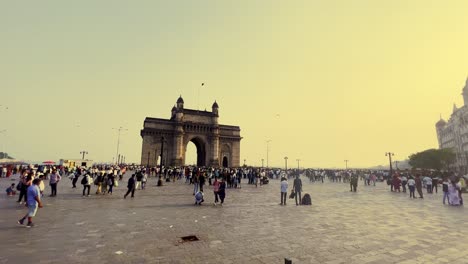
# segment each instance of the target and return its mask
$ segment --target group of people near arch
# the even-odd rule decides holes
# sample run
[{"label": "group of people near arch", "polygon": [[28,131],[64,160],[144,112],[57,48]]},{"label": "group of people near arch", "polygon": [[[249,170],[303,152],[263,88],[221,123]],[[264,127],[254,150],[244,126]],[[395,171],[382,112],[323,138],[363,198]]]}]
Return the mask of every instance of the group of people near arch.
[{"label": "group of people near arch", "polygon": [[[40,169],[34,166],[20,167],[15,168],[15,173],[20,174],[17,184],[13,183],[5,190],[9,196],[19,196],[17,202],[29,206],[32,202],[35,206],[28,209],[28,215],[18,222],[22,223],[25,219],[34,217],[41,204],[40,199],[44,194],[45,186],[44,181],[48,180],[51,191],[50,197],[55,197],[59,194],[58,185],[66,178],[70,179],[71,187],[76,189],[79,182],[83,187],[82,196],[86,197],[90,195],[91,186],[95,186],[95,195],[112,195],[114,187],[118,187],[120,181],[127,181],[125,199],[129,194],[133,198],[136,190],[143,190],[151,177],[159,178],[159,181],[166,182],[185,181],[186,184],[193,185],[189,190],[195,199],[195,204],[200,205],[204,202],[206,193],[213,192],[214,205],[223,204],[227,196],[226,189],[241,189],[244,183],[258,187],[265,183],[265,179],[280,179],[281,197],[281,204],[286,204],[284,193],[287,188],[287,179],[294,179],[293,190],[300,195],[297,204],[301,204],[302,177],[308,177],[310,183],[324,183],[325,179],[332,183],[349,183],[351,192],[357,192],[359,179],[366,186],[375,186],[376,182],[380,181],[387,184],[392,192],[405,194],[409,192],[410,198],[416,199],[416,191],[420,199],[424,199],[424,189],[427,196],[442,191],[443,195],[442,203],[454,206],[464,205],[462,192],[466,192],[466,176],[459,176],[455,173],[428,171],[398,171],[392,174],[387,171],[355,170],[296,169],[292,170],[256,168],[251,167],[231,168],[223,168],[201,167],[194,166],[153,168],[142,166],[97,165],[89,168],[44,167]],[[40,194],[37,200],[27,196]],[[131,173],[127,174],[128,180],[123,178],[127,171]]]}]

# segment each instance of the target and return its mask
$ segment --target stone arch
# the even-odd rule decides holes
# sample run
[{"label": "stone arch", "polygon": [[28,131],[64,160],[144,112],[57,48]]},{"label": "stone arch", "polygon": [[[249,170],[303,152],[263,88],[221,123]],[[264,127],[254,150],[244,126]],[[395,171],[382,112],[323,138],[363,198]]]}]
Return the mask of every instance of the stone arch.
[{"label": "stone arch", "polygon": [[223,143],[220,149],[220,153],[219,157],[221,158],[221,166],[226,167],[227,167],[231,166],[232,162],[232,158],[231,147],[229,144],[225,143],[224,145]]},{"label": "stone arch", "polygon": [[161,138],[165,137],[164,146],[163,165],[168,166],[183,166],[185,163],[185,156],[187,149],[187,145],[191,140],[197,148],[197,162],[199,166],[209,166],[218,167],[223,164],[223,157],[229,167],[236,167],[240,166],[240,142],[242,138],[240,135],[240,129],[238,126],[222,125],[218,123],[219,113],[219,105],[215,102],[212,107],[212,111],[203,111],[184,108],[184,102],[182,97],[178,97],[176,107],[172,107],[170,119],[147,117],[144,122],[143,127],[140,134],[143,140],[141,156],[141,165],[154,166],[158,164],[158,157],[162,147]]},{"label": "stone arch", "polygon": [[206,166],[207,164],[208,145],[206,141],[207,140],[200,136],[193,136],[186,139],[184,143],[183,160],[185,164],[187,147],[190,141],[191,142],[195,144],[197,151],[197,166]]}]

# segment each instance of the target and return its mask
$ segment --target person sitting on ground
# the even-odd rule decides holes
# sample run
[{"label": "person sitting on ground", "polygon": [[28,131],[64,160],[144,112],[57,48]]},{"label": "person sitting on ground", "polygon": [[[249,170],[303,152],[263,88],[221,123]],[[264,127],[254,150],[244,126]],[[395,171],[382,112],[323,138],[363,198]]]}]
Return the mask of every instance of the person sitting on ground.
[{"label": "person sitting on ground", "polygon": [[195,196],[195,205],[201,205],[204,201],[204,195],[202,191],[200,191],[196,193]]},{"label": "person sitting on ground", "polygon": [[6,189],[6,192],[8,196],[12,196],[16,195],[15,187],[15,183],[12,183],[10,187]]}]

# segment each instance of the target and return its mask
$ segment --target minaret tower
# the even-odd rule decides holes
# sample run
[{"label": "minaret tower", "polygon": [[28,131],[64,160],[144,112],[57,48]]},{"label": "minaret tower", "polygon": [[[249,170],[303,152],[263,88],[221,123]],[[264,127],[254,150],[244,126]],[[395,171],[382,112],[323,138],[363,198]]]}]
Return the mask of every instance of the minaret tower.
[{"label": "minaret tower", "polygon": [[468,77],[465,83],[465,86],[464,86],[462,94],[464,99],[464,105],[467,106],[468,106]]},{"label": "minaret tower", "polygon": [[215,116],[214,121],[215,124],[218,124],[219,111],[219,107],[216,101],[215,101],[212,106],[212,112]]},{"label": "minaret tower", "polygon": [[182,121],[184,113],[183,114],[184,105],[184,101],[182,97],[180,96],[177,101],[176,104],[176,120],[180,122]]},{"label": "minaret tower", "polygon": [[436,128],[437,136],[440,150],[443,146],[442,145],[442,135],[445,128],[447,124],[448,123],[444,120],[443,120],[442,116],[440,116],[440,120],[436,123]]},{"label": "minaret tower", "polygon": [[212,141],[212,148],[210,156],[211,156],[210,165],[216,167],[220,166],[219,160],[218,158],[220,149],[220,134],[218,121],[219,115],[219,107],[216,101],[215,101],[212,106],[213,119],[213,129],[211,137]]}]

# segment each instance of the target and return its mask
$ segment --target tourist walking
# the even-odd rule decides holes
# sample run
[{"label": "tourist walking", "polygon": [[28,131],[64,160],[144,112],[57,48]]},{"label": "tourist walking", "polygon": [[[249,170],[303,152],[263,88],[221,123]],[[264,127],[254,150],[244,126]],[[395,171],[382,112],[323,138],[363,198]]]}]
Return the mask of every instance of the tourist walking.
[{"label": "tourist walking", "polygon": [[27,201],[27,189],[32,185],[33,177],[33,173],[31,173],[27,174],[26,171],[21,178],[18,184],[21,186],[16,188],[20,188],[20,192],[18,201],[16,201],[20,204],[23,204],[22,200],[24,196],[24,202],[26,205]]},{"label": "tourist walking", "polygon": [[108,191],[106,192],[111,195],[112,195],[113,191],[113,186],[114,188],[116,178],[115,177],[113,174],[109,174],[107,180]]},{"label": "tourist walking", "polygon": [[106,195],[108,190],[108,180],[110,175],[112,175],[112,171],[107,172],[109,173],[103,175],[101,187],[101,191],[102,195]]},{"label": "tourist walking", "polygon": [[34,179],[31,186],[28,187],[27,192],[28,199],[27,200],[28,213],[22,218],[18,220],[18,224],[23,225],[26,218],[28,219],[27,227],[33,227],[34,225],[32,221],[33,217],[36,215],[38,208],[42,208],[43,207],[40,196],[40,191],[38,186],[41,181],[40,179]]},{"label": "tourist walking", "polygon": [[76,184],[80,176],[80,174],[78,170],[73,174],[72,184],[72,188],[76,188]]},{"label": "tourist walking", "polygon": [[284,177],[282,177],[280,185],[281,195],[281,201],[280,205],[286,205],[287,194],[288,190],[288,182],[286,178]]},{"label": "tourist walking", "polygon": [[421,175],[417,174],[415,180],[416,189],[418,192],[420,200],[421,199],[423,199],[422,185],[422,181],[420,176]]},{"label": "tourist walking", "polygon": [[226,195],[226,183],[222,177],[220,183],[220,184],[218,192],[219,197],[221,202],[220,205],[222,206],[224,202]]},{"label": "tourist walking", "polygon": [[141,189],[143,189],[143,191],[146,187],[147,180],[148,176],[148,173],[144,173],[143,176],[141,184]]},{"label": "tourist walking", "polygon": [[205,172],[201,172],[203,173],[200,173],[199,180],[199,187],[201,192],[203,192],[203,187],[205,184],[206,179],[205,176]]},{"label": "tourist walking", "polygon": [[131,198],[134,198],[136,180],[135,182],[135,174],[131,174],[133,175],[129,178],[127,186],[128,190],[126,194],[124,196],[124,200],[131,192]]},{"label": "tourist walking", "polygon": [[394,186],[394,192],[400,192],[400,190],[401,180],[397,174],[396,173],[393,177],[393,179],[392,183]]},{"label": "tourist walking", "polygon": [[434,188],[437,195],[438,192],[439,178],[438,176],[434,176],[432,179],[432,191],[431,191],[433,194],[434,190]]},{"label": "tourist walking", "polygon": [[215,177],[215,180],[212,185],[213,185],[213,190],[215,199],[214,203],[215,207],[219,201],[218,196],[219,189],[220,185],[220,182],[219,182],[217,177]]},{"label": "tourist walking", "polygon": [[[91,186],[93,182],[93,178],[87,173],[83,177],[81,183],[83,186],[83,190],[82,195],[84,198],[85,194],[87,195],[88,198],[90,195],[90,186]],[[87,194],[86,194],[86,190],[87,190]]]},{"label": "tourist walking", "polygon": [[414,179],[412,178],[414,177],[410,177],[408,181],[408,186],[410,193],[410,198],[415,198],[413,199],[417,198],[415,196],[415,187],[416,183]]},{"label": "tourist walking", "polygon": [[423,180],[425,184],[427,191],[428,194],[431,194],[432,192],[432,178],[431,178],[428,176],[427,176],[423,178]]},{"label": "tourist walking", "polygon": [[461,205],[461,198],[460,200],[461,193],[461,189],[459,184],[457,184],[457,180],[456,179],[452,179],[449,185],[449,191],[448,189],[449,197],[449,204],[453,206],[457,206]]},{"label": "tourist walking", "polygon": [[447,200],[447,201],[450,205],[449,192],[449,187],[450,183],[448,179],[448,177],[444,177],[442,185],[443,195],[444,193],[443,199],[443,203],[445,206],[446,202],[446,198]]},{"label": "tourist walking", "polygon": [[102,184],[104,176],[103,175],[104,172],[99,172],[95,182],[96,187],[97,185],[96,195],[101,194],[102,190]]},{"label": "tourist walking", "polygon": [[407,179],[406,175],[403,174],[401,178],[401,182],[403,194],[404,193],[408,192],[406,190],[406,186],[408,182],[408,177]]},{"label": "tourist walking", "polygon": [[302,182],[299,175],[296,175],[296,179],[295,179],[293,184],[295,196],[296,207],[297,206],[301,204],[302,204],[301,198],[302,186]]},{"label": "tourist walking", "polygon": [[135,188],[137,189],[141,189],[141,185],[143,178],[143,173],[144,172],[140,171],[138,173],[137,171],[136,178],[136,184]]},{"label": "tourist walking", "polygon": [[357,174],[353,173],[351,176],[350,181],[350,186],[351,190],[349,191],[353,192],[357,192],[358,181],[358,177]]},{"label": "tourist walking", "polygon": [[376,185],[377,176],[373,173],[371,176],[371,180],[373,184],[373,186],[377,186]]},{"label": "tourist walking", "polygon": [[49,184],[51,187],[51,193],[50,197],[55,197],[57,194],[57,187],[58,183],[61,179],[61,177],[59,173],[58,174],[56,169],[54,169],[50,175]]},{"label": "tourist walking", "polygon": [[199,188],[198,189],[199,185],[198,176],[195,174],[199,172],[195,172],[195,169],[192,173],[192,182],[194,185],[193,195],[195,195]]}]

